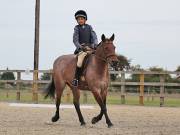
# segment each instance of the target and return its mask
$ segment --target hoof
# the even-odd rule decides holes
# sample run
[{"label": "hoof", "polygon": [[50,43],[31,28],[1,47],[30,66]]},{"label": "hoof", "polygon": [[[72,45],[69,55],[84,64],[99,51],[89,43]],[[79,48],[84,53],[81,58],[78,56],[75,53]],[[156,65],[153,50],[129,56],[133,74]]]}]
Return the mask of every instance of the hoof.
[{"label": "hoof", "polygon": [[114,126],[112,125],[114,124],[110,123],[108,124],[108,128],[110,128]]},{"label": "hoof", "polygon": [[48,125],[52,125],[54,123],[51,121],[46,121],[45,124]]},{"label": "hoof", "polygon": [[52,118],[52,122],[54,122],[58,121],[59,117],[60,116],[55,116],[53,117]]},{"label": "hoof", "polygon": [[87,123],[83,122],[82,121],[81,126],[85,126],[86,124]]},{"label": "hoof", "polygon": [[93,123],[91,124],[94,124],[98,122],[99,120],[96,118],[98,117],[94,117],[91,122]]}]

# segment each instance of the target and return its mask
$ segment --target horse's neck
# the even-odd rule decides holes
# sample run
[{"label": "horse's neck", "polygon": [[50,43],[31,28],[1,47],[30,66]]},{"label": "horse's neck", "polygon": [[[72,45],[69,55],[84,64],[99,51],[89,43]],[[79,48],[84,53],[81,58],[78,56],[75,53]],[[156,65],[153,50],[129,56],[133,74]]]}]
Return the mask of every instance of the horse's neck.
[{"label": "horse's neck", "polygon": [[98,76],[103,76],[108,74],[108,66],[107,62],[102,59],[98,56],[94,55],[92,55],[90,62],[90,63],[93,68],[94,71],[95,69],[96,74],[100,75]]},{"label": "horse's neck", "polygon": [[98,47],[94,56],[94,61],[96,68],[98,74],[101,75],[107,75],[108,73],[108,65],[106,60],[105,59],[104,51],[102,46],[99,47],[99,49]]},{"label": "horse's neck", "polygon": [[101,45],[100,47],[96,49],[95,55],[100,58],[105,60],[105,56],[103,47]]}]

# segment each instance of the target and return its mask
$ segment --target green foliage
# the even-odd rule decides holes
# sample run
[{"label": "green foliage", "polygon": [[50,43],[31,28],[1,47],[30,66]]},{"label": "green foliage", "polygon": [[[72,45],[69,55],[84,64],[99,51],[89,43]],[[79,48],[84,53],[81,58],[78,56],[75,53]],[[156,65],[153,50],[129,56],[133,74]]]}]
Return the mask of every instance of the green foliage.
[{"label": "green foliage", "polygon": [[117,75],[115,74],[110,74],[111,81],[115,81],[117,77]]},{"label": "green foliage", "polygon": [[[152,75],[145,75],[145,81],[148,82],[159,82],[160,80],[160,76],[155,74],[150,74]],[[152,71],[158,72],[162,72],[165,70],[163,68],[157,67],[151,67],[147,70]]]},{"label": "green foliage", "polygon": [[[126,59],[128,58],[122,55],[118,54],[117,57],[118,58],[117,69],[121,71],[126,70],[128,70],[130,67],[130,60]],[[111,74],[110,77],[112,81],[116,80],[117,76],[116,74]]]},{"label": "green foliage", "polygon": [[[160,81],[159,77],[160,79],[160,75],[149,75],[149,78],[147,78],[146,77],[147,81],[152,81],[150,82],[156,81]],[[167,71],[163,69],[164,68],[156,67],[150,67],[149,70],[152,71],[163,72]],[[164,75],[164,77],[166,82],[170,82],[172,79],[170,75],[168,74]]]},{"label": "green foliage", "polygon": [[15,80],[15,77],[13,72],[4,72],[1,76],[1,80]]},{"label": "green foliage", "polygon": [[43,73],[40,78],[42,79],[40,80],[50,80],[50,76],[51,77],[49,73]]},{"label": "green foliage", "polygon": [[[145,79],[144,77],[145,82],[159,82],[160,80],[160,75],[155,74],[151,74],[149,75],[145,75]],[[159,72],[163,72],[166,71],[162,68],[158,67],[151,67],[147,70],[152,71]],[[140,81],[140,76],[136,74],[132,74],[134,75],[131,75],[131,81],[138,82]],[[145,71],[144,69],[139,66],[141,65],[134,65],[136,66],[132,66],[131,69],[133,71]],[[172,77],[168,74],[166,74],[165,76],[164,74],[165,80],[166,82],[170,82],[174,81]]]},{"label": "green foliage", "polygon": [[[0,79],[3,80],[15,80],[15,77],[13,72],[8,72],[8,68],[7,67],[7,72],[5,72],[0,75]],[[0,87],[3,87],[5,85],[2,83],[1,82]],[[13,83],[7,83],[13,85],[15,84]]]},{"label": "green foliage", "polygon": [[[131,80],[128,81],[139,82],[140,80],[140,76],[137,74],[132,74],[131,76]],[[130,70],[135,71],[144,71],[143,67],[142,69],[140,65],[133,65],[135,66],[131,66],[130,69]]]},{"label": "green foliage", "polygon": [[[175,81],[179,83],[180,83],[180,74],[177,74],[176,77]],[[176,72],[180,72],[180,66],[178,66],[176,70]]]},{"label": "green foliage", "polygon": [[135,71],[144,71],[143,67],[142,69],[141,67],[138,63],[137,65],[132,65],[130,68],[130,70]]},{"label": "green foliage", "polygon": [[124,70],[128,70],[130,67],[130,60],[126,59],[128,58],[124,56],[119,54],[118,56],[117,54],[118,61],[118,65],[117,63],[118,68],[120,71]]}]

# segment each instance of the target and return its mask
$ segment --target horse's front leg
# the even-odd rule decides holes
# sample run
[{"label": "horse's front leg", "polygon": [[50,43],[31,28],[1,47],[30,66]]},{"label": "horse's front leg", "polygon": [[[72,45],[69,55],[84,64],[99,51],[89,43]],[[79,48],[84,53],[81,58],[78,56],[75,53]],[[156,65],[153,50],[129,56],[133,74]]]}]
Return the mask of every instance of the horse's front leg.
[{"label": "horse's front leg", "polygon": [[106,120],[107,125],[108,123],[108,127],[109,127],[113,126],[112,122],[111,122],[107,113],[106,101],[107,93],[107,89],[105,90],[101,90],[101,94],[105,108],[106,111],[104,113]]},{"label": "horse's front leg", "polygon": [[81,124],[81,126],[82,126],[86,124],[83,117],[80,109],[80,105],[79,101],[80,97],[80,90],[76,88],[77,89],[72,89],[73,95],[73,103],[74,105],[79,118],[79,120]]},{"label": "horse's front leg", "polygon": [[92,123],[93,124],[94,124],[101,120],[103,115],[104,114],[102,109],[101,108],[100,114],[98,116],[94,117],[93,116]]},{"label": "horse's front leg", "polygon": [[[94,124],[101,120],[104,113],[102,109],[100,110],[100,114],[92,119],[92,123]],[[105,106],[106,106],[106,101],[107,91],[101,90],[101,94],[102,100]]]},{"label": "horse's front leg", "polygon": [[102,119],[103,113],[105,115],[106,121],[106,122],[108,126],[109,127],[113,126],[112,122],[111,122],[107,113],[106,102],[106,97],[107,91],[106,93],[103,97],[102,92],[100,96],[100,93],[98,91],[98,89],[94,89],[93,91],[92,89],[92,92],[95,98],[101,109],[101,110],[100,114],[92,119],[92,124],[94,124],[98,122],[98,121]]}]

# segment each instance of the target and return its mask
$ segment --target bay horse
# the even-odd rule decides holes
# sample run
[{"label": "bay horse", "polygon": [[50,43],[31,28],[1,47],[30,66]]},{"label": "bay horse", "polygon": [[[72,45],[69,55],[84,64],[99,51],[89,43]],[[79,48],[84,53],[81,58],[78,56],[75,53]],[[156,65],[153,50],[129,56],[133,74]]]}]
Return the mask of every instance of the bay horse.
[{"label": "bay horse", "polygon": [[56,110],[55,114],[52,118],[52,122],[56,122],[59,118],[59,108],[61,101],[61,97],[66,84],[71,88],[73,95],[73,103],[74,105],[80,121],[81,125],[85,125],[86,124],[83,117],[80,109],[80,105],[79,101],[80,97],[80,90],[87,90],[91,91],[101,109],[100,114],[93,118],[91,122],[94,124],[101,120],[103,115],[105,116],[106,122],[108,126],[109,127],[114,126],[113,125],[107,113],[106,103],[106,99],[108,88],[109,81],[108,64],[115,65],[118,59],[115,53],[115,47],[113,43],[114,37],[114,33],[109,39],[105,37],[104,33],[101,37],[101,41],[98,45],[94,53],[89,56],[88,61],[85,72],[83,73],[85,80],[86,81],[80,81],[78,87],[74,87],[71,83],[74,77],[77,60],[77,58],[75,54],[61,56],[55,60],[53,67],[53,77],[51,82],[45,90],[45,99],[49,96],[55,98],[56,106]]}]

